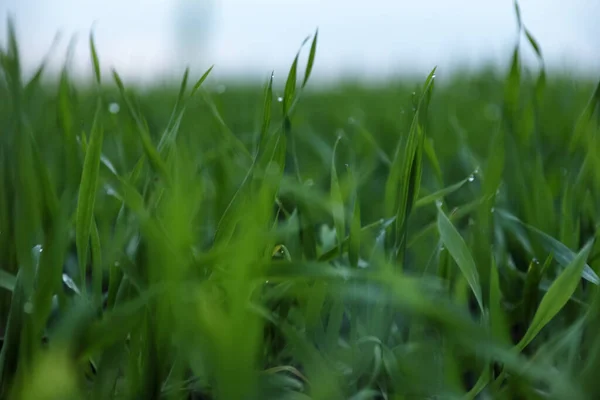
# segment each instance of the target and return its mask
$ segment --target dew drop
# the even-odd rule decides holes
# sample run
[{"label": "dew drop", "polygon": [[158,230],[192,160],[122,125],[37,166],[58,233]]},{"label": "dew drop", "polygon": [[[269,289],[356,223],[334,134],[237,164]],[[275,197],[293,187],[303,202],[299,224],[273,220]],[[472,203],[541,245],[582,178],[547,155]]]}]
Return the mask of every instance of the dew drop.
[{"label": "dew drop", "polygon": [[31,314],[33,311],[33,304],[29,301],[27,301],[24,305],[24,312],[28,314]]},{"label": "dew drop", "polygon": [[120,105],[118,103],[114,102],[113,102],[109,104],[109,111],[110,113],[115,114],[119,113],[120,109]]},{"label": "dew drop", "polygon": [[539,265],[539,260],[537,258],[533,258],[532,261],[532,263]]},{"label": "dew drop", "polygon": [[226,92],[227,89],[225,85],[221,84],[216,87],[216,91],[218,94],[222,94]]},{"label": "dew drop", "polygon": [[62,279],[65,284],[65,285],[78,294],[80,294],[80,292],[77,286],[71,277],[66,274],[62,274]]},{"label": "dew drop", "polygon": [[476,179],[475,178],[474,174],[471,174],[468,178],[468,182],[472,182]]},{"label": "dew drop", "polygon": [[277,96],[277,101],[279,102],[283,102],[283,97],[279,96],[278,98]]},{"label": "dew drop", "polygon": [[494,213],[495,212],[495,208],[493,206],[490,211],[492,212],[490,213]]},{"label": "dew drop", "polygon": [[441,207],[443,205],[443,201],[441,199],[437,199],[436,202],[436,206]]},{"label": "dew drop", "polygon": [[305,185],[311,187],[309,186],[314,186],[314,182],[313,179],[310,178],[305,181]]}]

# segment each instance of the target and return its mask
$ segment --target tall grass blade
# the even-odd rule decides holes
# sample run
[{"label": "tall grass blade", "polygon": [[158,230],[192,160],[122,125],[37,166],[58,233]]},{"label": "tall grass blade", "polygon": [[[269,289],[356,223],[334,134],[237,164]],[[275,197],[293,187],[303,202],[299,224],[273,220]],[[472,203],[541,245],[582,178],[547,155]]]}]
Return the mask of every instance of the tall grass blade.
[{"label": "tall grass blade", "polygon": [[593,244],[591,240],[585,246],[576,256],[573,260],[557,278],[544,296],[526,333],[517,345],[518,349],[523,350],[538,334],[560,311],[564,307],[579,285],[583,270]]},{"label": "tall grass blade", "polygon": [[95,204],[98,187],[100,160],[103,142],[103,128],[100,121],[101,115],[101,103],[98,102],[90,136],[90,142],[86,152],[79,191],[77,207],[76,228],[76,239],[80,279],[80,285],[85,292],[86,288],[85,281],[86,277],[89,243],[94,215]]}]

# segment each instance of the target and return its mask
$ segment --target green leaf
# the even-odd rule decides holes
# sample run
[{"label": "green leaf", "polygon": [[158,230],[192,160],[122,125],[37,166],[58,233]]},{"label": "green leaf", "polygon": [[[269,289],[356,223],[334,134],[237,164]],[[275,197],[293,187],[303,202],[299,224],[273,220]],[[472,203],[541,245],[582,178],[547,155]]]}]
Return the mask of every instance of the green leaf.
[{"label": "green leaf", "polygon": [[298,62],[299,54],[297,54],[293,62],[288,75],[284,91],[283,106],[283,112],[284,116],[288,116],[293,102],[295,98],[297,77],[297,66]]},{"label": "green leaf", "polygon": [[101,116],[101,104],[99,100],[97,107],[91,132],[89,145],[86,152],[85,157],[78,198],[76,222],[76,242],[80,272],[81,286],[85,291],[85,283],[88,249],[92,223],[94,216],[94,211],[98,182],[99,171],[103,140],[103,129],[99,120]]},{"label": "green leaf", "polygon": [[422,156],[425,136],[420,113],[426,112],[428,98],[435,75],[435,67],[430,73],[425,81],[423,93],[420,98],[413,118],[408,136],[403,146],[405,151],[401,152],[401,143],[399,142],[394,156],[385,188],[384,208],[387,216],[396,216],[394,236],[389,235],[388,244],[393,243],[396,259],[403,261],[404,253],[404,248],[406,244],[407,223],[420,189],[422,162]]},{"label": "green leaf", "polygon": [[505,344],[511,344],[509,334],[506,315],[502,306],[503,300],[500,285],[499,273],[495,258],[492,255],[491,260],[490,283],[490,302],[489,307],[491,330],[495,338]]},{"label": "green leaf", "polygon": [[543,265],[540,265],[538,260],[534,259],[530,264],[527,273],[523,290],[523,309],[525,320],[530,321],[534,315],[538,305],[539,287],[542,279],[552,260],[552,255],[549,255]]},{"label": "green leaf", "polygon": [[96,219],[92,219],[93,224],[91,232],[92,256],[92,279],[93,297],[96,304],[101,304],[102,293],[103,273],[104,272],[102,260],[102,252],[99,232]]},{"label": "green leaf", "polygon": [[355,179],[355,175],[349,168],[349,172],[351,179],[354,192],[354,200],[350,231],[348,241],[348,254],[350,262],[353,267],[357,267],[359,262],[361,245],[361,215],[360,204],[359,189]]},{"label": "green leaf", "polygon": [[269,81],[265,88],[264,97],[263,120],[259,138],[257,153],[258,154],[262,148],[266,145],[266,142],[271,120],[272,102],[273,95],[272,90],[274,73],[273,75],[273,71],[270,76]]},{"label": "green leaf", "polygon": [[148,158],[151,165],[155,171],[159,173],[166,183],[170,183],[169,175],[165,163],[161,158],[157,150],[153,145],[147,125],[141,116],[136,111],[125,90],[124,84],[117,72],[113,68],[113,77],[126,104],[129,112],[136,122],[137,128],[143,147],[145,153]]},{"label": "green leaf", "polygon": [[[575,253],[562,243],[536,228],[523,222],[513,215],[504,210],[498,210],[498,215],[502,217],[505,221],[516,223],[528,230],[535,235],[544,249],[548,252],[552,254],[554,258],[561,266],[565,267],[573,262],[576,257]],[[590,266],[585,263],[582,272],[582,277],[588,281],[596,285],[600,285],[600,278]]]},{"label": "green leaf", "polygon": [[0,287],[12,292],[14,290],[16,282],[16,277],[8,272],[4,271],[5,270],[0,270]]},{"label": "green leaf", "polygon": [[0,397],[7,398],[13,378],[16,375],[19,363],[19,351],[21,347],[21,337],[25,322],[25,318],[24,307],[27,300],[23,285],[21,271],[17,275],[15,284],[15,288],[12,295],[10,310],[7,319],[7,324],[5,328],[3,344],[0,353]]},{"label": "green leaf", "polygon": [[99,59],[97,53],[93,35],[93,33],[90,33],[89,42],[90,50],[92,58],[93,67],[97,84],[100,85],[101,83],[101,73]]},{"label": "green leaf", "polygon": [[439,204],[438,207],[438,217],[437,221],[438,229],[442,241],[455,261],[472,290],[482,313],[484,313],[482,294],[482,290],[480,284],[478,271],[472,256],[464,240],[445,214]]},{"label": "green leaf", "polygon": [[60,38],[60,34],[56,34],[51,44],[50,49],[44,58],[36,71],[29,81],[25,86],[24,91],[24,95],[26,100],[31,100],[36,89],[39,87],[41,78],[46,68],[49,59],[51,54],[53,54],[55,49],[58,44]]},{"label": "green leaf", "polygon": [[206,71],[196,83],[193,87],[189,96],[189,98],[192,98],[200,87],[201,87],[205,80],[207,79],[214,67],[214,65],[213,65]]},{"label": "green leaf", "polygon": [[591,249],[593,245],[593,241],[589,241],[552,284],[543,298],[528,329],[523,337],[516,347],[520,350],[524,349],[537,335],[559,312],[563,308],[580,284],[581,276]]},{"label": "green leaf", "polygon": [[523,24],[522,25],[522,20],[520,8],[519,4],[517,0],[515,0],[514,3],[514,8],[515,14],[517,21],[519,31],[520,31]]},{"label": "green leaf", "polygon": [[307,63],[304,80],[302,86],[303,89],[306,85],[308,81],[313,68],[316,51],[318,38],[318,29],[317,29],[314,36],[311,46],[309,56]]},{"label": "green leaf", "polygon": [[461,188],[467,183],[469,182],[469,178],[466,178],[454,184],[435,192],[421,198],[416,201],[414,205],[415,209],[431,204],[433,204],[437,201],[442,199],[447,196],[455,192]]},{"label": "green leaf", "polygon": [[338,137],[334,146],[331,165],[331,187],[330,185],[332,208],[332,214],[336,231],[337,240],[337,244],[341,247],[346,234],[345,219],[345,210],[343,196],[341,190],[336,167],[335,164],[337,147],[342,137]]},{"label": "green leaf", "polygon": [[527,39],[534,50],[538,58],[542,61],[543,59],[541,48],[536,40],[530,32],[529,30],[525,29],[525,34],[527,38]]}]

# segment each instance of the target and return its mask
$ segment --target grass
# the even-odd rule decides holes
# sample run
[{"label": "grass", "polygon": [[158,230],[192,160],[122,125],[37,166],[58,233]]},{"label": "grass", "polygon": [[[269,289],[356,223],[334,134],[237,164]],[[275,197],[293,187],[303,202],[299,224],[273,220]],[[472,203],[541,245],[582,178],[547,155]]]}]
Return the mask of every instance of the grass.
[{"label": "grass", "polygon": [[518,46],[505,76],[487,73],[456,77],[445,86],[435,87],[435,69],[418,83],[395,83],[380,89],[346,86],[322,92],[309,91],[311,68],[318,59],[318,34],[307,41],[308,65],[294,59],[283,89],[268,80],[263,89],[250,86],[215,94],[204,83],[211,70],[192,86],[187,71],[179,89],[132,90],[114,71],[112,80],[100,75],[101,59],[89,37],[95,81],[86,87],[74,84],[66,67],[55,85],[42,85],[43,65],[31,79],[23,82],[17,41],[11,24],[8,43],[2,50],[0,121],[0,333],[0,399],[408,399],[431,398],[482,399],[595,399],[600,393],[596,372],[600,366],[600,293],[598,232],[600,175],[599,121],[600,85],[546,74],[540,47],[518,16],[520,32],[540,57],[540,70],[530,71],[521,65]]}]

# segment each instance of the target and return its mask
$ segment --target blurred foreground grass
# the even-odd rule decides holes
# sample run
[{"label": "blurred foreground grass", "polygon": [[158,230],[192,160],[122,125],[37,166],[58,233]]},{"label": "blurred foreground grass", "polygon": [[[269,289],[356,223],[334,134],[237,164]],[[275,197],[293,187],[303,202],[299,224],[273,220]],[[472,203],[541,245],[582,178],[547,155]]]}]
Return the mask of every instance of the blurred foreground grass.
[{"label": "blurred foreground grass", "polygon": [[220,94],[204,88],[203,79],[189,84],[187,72],[179,91],[162,88],[135,92],[114,73],[109,82],[98,74],[100,61],[89,39],[97,82],[88,88],[73,85],[66,67],[55,86],[41,85],[43,66],[31,80],[23,82],[14,30],[1,53],[0,150],[0,397],[16,399],[414,399],[418,398],[591,399],[599,398],[600,323],[598,219],[600,215],[599,89],[589,82],[546,76],[539,46],[523,25],[520,30],[540,56],[541,70],[528,72],[520,65],[517,47],[509,73],[457,77],[445,87],[435,87],[435,70],[418,84],[400,83],[377,89],[347,86],[319,92],[304,91],[315,58],[317,35],[307,44],[308,66],[293,62],[285,88],[232,87]]}]

